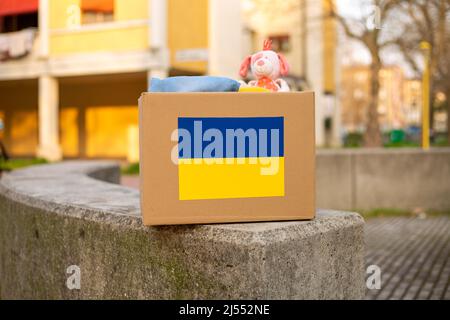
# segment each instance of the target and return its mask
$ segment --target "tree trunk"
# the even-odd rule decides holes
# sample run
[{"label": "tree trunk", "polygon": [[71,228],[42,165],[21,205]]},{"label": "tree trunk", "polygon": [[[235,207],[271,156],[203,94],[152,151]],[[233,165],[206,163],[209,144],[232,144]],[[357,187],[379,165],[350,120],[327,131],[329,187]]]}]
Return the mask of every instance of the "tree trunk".
[{"label": "tree trunk", "polygon": [[431,75],[429,85],[429,94],[430,92],[429,101],[429,127],[432,133],[433,131],[434,133],[434,128],[435,120],[434,122],[435,114],[434,105],[436,94],[434,84],[434,82]]},{"label": "tree trunk", "polygon": [[450,145],[450,87],[448,87],[446,91],[446,95],[447,113],[447,144]]},{"label": "tree trunk", "polygon": [[382,146],[382,141],[380,131],[378,111],[379,98],[380,82],[379,76],[381,68],[381,62],[379,58],[372,58],[371,70],[370,89],[370,99],[368,108],[366,129],[364,137],[364,143],[365,147],[378,147]]}]

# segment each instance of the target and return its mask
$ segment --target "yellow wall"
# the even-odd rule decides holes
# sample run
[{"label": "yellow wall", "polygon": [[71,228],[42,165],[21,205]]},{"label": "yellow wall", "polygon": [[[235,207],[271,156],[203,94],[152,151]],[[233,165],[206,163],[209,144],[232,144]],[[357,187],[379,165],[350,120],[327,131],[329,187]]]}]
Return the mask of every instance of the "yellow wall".
[{"label": "yellow wall", "polygon": [[28,156],[33,154],[36,152],[38,143],[38,127],[37,122],[38,118],[37,111],[19,111],[11,114],[10,125],[10,147],[8,150],[12,155],[21,156]]},{"label": "yellow wall", "polygon": [[[13,156],[31,156],[36,154],[38,143],[38,114],[37,110],[13,110],[8,113],[9,118],[5,124],[8,133],[5,138],[7,141],[7,151]],[[60,113],[60,138],[63,155],[67,157],[75,157],[79,156],[78,147],[78,130],[77,121],[78,113],[76,108],[69,108],[67,109],[62,109]]]},{"label": "yellow wall", "polygon": [[148,7],[148,0],[115,0],[115,13],[114,18],[116,21],[133,20],[141,20],[148,19],[149,8]]},{"label": "yellow wall", "polygon": [[63,108],[60,112],[60,119],[59,117],[60,125],[60,139],[62,151],[65,157],[79,157],[79,137],[78,118],[79,114],[78,109],[73,107],[74,108]]},{"label": "yellow wall", "polygon": [[88,157],[111,157],[126,156],[128,153],[128,145],[129,127],[138,125],[138,108],[134,106],[128,107],[88,107],[86,111],[86,129],[87,141],[86,152]]},{"label": "yellow wall", "polygon": [[[129,27],[109,27],[105,29],[97,28],[97,30],[83,30],[83,26],[100,27],[101,24],[96,24],[82,25],[80,29],[81,20],[79,16],[77,18],[76,9],[80,4],[81,0],[50,0],[50,26],[51,30],[50,47],[50,53],[55,55],[60,54],[106,51],[127,51],[145,49],[148,47],[148,27],[144,25]],[[115,0],[114,21],[132,21],[148,19],[148,0]]]},{"label": "yellow wall", "polygon": [[8,152],[13,156],[32,156],[36,154],[38,143],[38,101],[38,89],[36,80],[23,80],[19,81],[0,81],[0,111],[4,118],[3,142],[4,142]]},{"label": "yellow wall", "polygon": [[178,50],[203,48],[208,49],[208,0],[194,0],[190,1],[184,0],[168,0],[168,40],[171,53],[171,64],[173,68],[189,71],[204,73],[207,71],[207,62],[176,62],[175,55]]},{"label": "yellow wall", "polygon": [[130,29],[124,29],[108,30],[86,33],[75,33],[68,35],[58,35],[52,36],[50,50],[51,54],[64,54],[90,52],[113,51],[129,51],[145,49],[147,46],[148,41],[147,34],[147,28],[143,27],[138,27]]}]

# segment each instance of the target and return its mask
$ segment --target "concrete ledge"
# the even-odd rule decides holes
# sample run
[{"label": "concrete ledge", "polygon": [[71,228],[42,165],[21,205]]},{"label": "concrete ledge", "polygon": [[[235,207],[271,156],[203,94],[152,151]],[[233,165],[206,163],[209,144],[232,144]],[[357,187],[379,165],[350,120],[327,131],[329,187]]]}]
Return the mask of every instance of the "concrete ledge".
[{"label": "concrete ledge", "polygon": [[[61,299],[105,299],[122,298],[155,299],[356,299],[364,298],[363,219],[357,214],[332,211],[319,211],[316,220],[305,222],[262,223],[148,228],[141,224],[138,191],[112,184],[119,180],[119,166],[108,162],[70,162],[59,164],[34,167],[6,175],[0,180],[0,298]],[[72,265],[80,266],[81,273],[81,290],[68,290],[66,269]]]},{"label": "concrete ledge", "polygon": [[397,149],[320,150],[317,154],[316,186],[317,194],[317,203],[319,207],[347,210],[368,210],[384,208],[407,210],[419,208],[442,211],[450,211],[450,148],[436,148],[425,151],[418,149],[399,148]]}]

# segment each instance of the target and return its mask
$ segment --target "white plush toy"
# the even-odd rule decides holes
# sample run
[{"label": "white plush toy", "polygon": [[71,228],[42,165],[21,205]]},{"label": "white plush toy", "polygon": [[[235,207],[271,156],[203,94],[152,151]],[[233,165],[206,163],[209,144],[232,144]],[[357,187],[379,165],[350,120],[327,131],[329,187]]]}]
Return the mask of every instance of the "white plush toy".
[{"label": "white plush toy", "polygon": [[241,66],[240,71],[241,77],[245,78],[247,75],[250,68],[257,80],[250,81],[248,85],[244,83],[242,84],[252,87],[259,87],[276,92],[289,92],[290,89],[286,81],[280,78],[280,76],[286,76],[290,70],[286,58],[281,54],[276,53],[272,49],[272,42],[269,40],[265,40],[263,50],[253,55],[246,57]]}]

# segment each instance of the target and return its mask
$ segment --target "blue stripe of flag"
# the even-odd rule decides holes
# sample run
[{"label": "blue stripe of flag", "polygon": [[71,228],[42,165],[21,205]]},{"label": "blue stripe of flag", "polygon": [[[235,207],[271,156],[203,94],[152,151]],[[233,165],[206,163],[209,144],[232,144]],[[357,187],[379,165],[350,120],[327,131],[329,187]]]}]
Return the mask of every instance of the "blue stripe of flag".
[{"label": "blue stripe of flag", "polygon": [[[190,154],[184,150],[179,149],[179,155],[180,159],[200,158],[228,158],[226,147],[227,130],[235,130],[242,129],[245,133],[248,130],[256,130],[258,141],[255,155],[255,148],[251,148],[247,138],[245,144],[245,152],[244,157],[284,157],[284,117],[255,117],[247,118],[243,117],[237,118],[198,118],[180,117],[178,120],[178,129],[182,129],[190,133],[191,141],[191,150]],[[223,150],[222,154],[217,154],[205,155],[203,151],[212,142],[208,141],[203,141],[203,137],[198,135],[194,128],[199,128],[199,123],[201,123],[202,135],[210,129],[215,129],[220,131],[223,137]],[[235,139],[233,157],[240,157],[243,155],[237,149],[237,142]],[[272,146],[272,141],[277,141],[279,145]],[[179,143],[183,142],[182,135],[180,132]],[[265,130],[268,135],[259,135]],[[262,141],[261,137],[266,137],[266,141]]]}]

